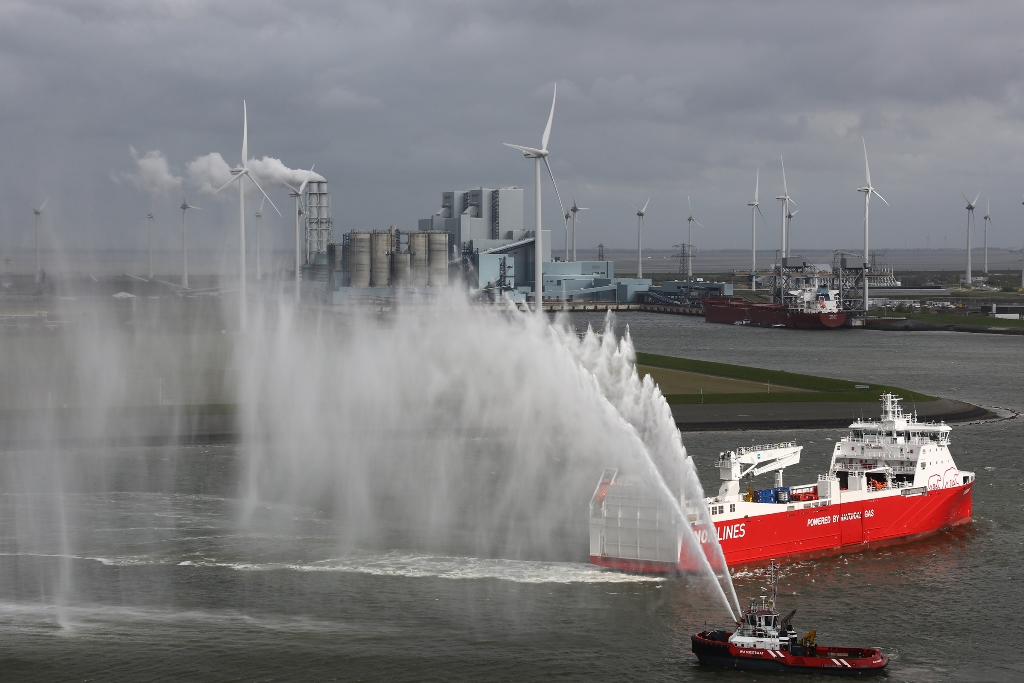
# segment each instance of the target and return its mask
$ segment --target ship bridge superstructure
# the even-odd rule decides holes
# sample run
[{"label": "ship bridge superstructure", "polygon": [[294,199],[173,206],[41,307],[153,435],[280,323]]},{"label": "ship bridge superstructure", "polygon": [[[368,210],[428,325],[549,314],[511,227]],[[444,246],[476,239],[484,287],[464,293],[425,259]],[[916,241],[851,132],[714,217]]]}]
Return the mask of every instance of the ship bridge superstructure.
[{"label": "ship bridge superstructure", "polygon": [[973,472],[959,472],[949,451],[951,427],[943,422],[935,423],[920,423],[915,413],[905,415],[900,404],[901,399],[889,393],[882,395],[882,415],[879,421],[860,419],[850,425],[848,434],[835,444],[829,476],[838,480],[840,491],[880,491],[888,489],[904,489],[927,490],[965,484],[973,479]]}]

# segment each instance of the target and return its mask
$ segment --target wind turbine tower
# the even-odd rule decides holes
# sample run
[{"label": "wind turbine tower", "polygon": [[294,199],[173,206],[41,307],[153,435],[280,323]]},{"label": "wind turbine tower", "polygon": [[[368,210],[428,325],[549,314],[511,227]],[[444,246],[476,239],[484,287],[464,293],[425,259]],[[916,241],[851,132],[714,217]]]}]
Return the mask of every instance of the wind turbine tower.
[{"label": "wind turbine tower", "polygon": [[974,222],[974,210],[980,197],[980,190],[974,201],[969,200],[962,192],[962,195],[967,203],[966,209],[968,213],[967,218],[967,241],[966,239],[967,248],[965,281],[965,286],[970,289],[972,282],[972,267],[971,254],[972,250],[971,237],[971,229]]},{"label": "wind turbine tower", "polygon": [[790,211],[791,198],[788,194],[788,187],[785,174],[783,158],[780,155],[780,161],[782,165],[782,171],[784,186],[784,191],[782,195],[775,197],[781,202],[782,214],[782,221],[781,228],[782,236],[781,240],[782,242],[781,257],[784,258],[788,257],[788,227],[787,222]]},{"label": "wind turbine tower", "polygon": [[990,197],[987,197],[986,204],[986,212],[983,217],[984,235],[984,272],[986,276],[989,274],[988,255],[988,241],[987,236],[989,223],[991,222],[990,211]]},{"label": "wind turbine tower", "polygon": [[182,196],[182,203],[180,207],[182,211],[182,235],[183,257],[182,286],[185,290],[189,288],[188,279],[187,246],[186,212],[190,209],[202,210],[198,207],[194,206],[188,204],[183,194]]},{"label": "wind turbine tower", "polygon": [[154,214],[152,211],[143,218],[147,220],[148,230],[148,256],[149,262],[148,279],[152,280],[154,276],[153,256],[152,249],[152,231],[155,220]]},{"label": "wind turbine tower", "polygon": [[687,198],[689,213],[687,220],[688,231],[687,250],[687,281],[691,283],[693,278],[692,269],[692,224],[696,222],[699,227],[704,228],[704,226],[694,219],[692,215],[692,206],[689,195]]},{"label": "wind turbine tower", "polygon": [[636,276],[638,279],[643,278],[642,263],[642,228],[647,207],[649,204],[650,196],[641,210],[634,206],[632,207],[636,210],[636,214],[638,218],[638,259],[637,274]]},{"label": "wind turbine tower", "polygon": [[[543,235],[542,231],[541,198],[541,160],[546,166],[553,184],[555,183],[548,158],[547,146],[550,135],[557,93],[557,83],[555,85],[549,117],[543,134],[540,149],[504,143],[507,146],[522,152],[525,158],[535,159],[535,222],[536,230],[534,246],[534,267],[535,311],[541,314],[543,297],[543,269],[542,265],[543,251],[542,245]],[[555,186],[556,196],[558,195],[557,186]]]},{"label": "wind turbine tower", "polygon": [[259,209],[255,212],[256,224],[256,279],[259,283],[262,279],[261,254],[261,243],[260,236],[262,225],[262,210],[265,204],[266,199],[264,196]]},{"label": "wind turbine tower", "polygon": [[300,220],[303,214],[303,210],[301,204],[301,199],[306,187],[309,182],[313,172],[314,164],[307,173],[306,177],[299,188],[295,188],[290,185],[286,184],[291,191],[289,195],[295,199],[295,261],[294,259],[295,273],[294,277],[295,285],[295,303],[298,304],[300,300],[301,274],[301,243]]},{"label": "wind turbine tower", "polygon": [[578,207],[577,202],[573,196],[573,204],[570,210],[572,217],[572,260],[574,263],[577,259],[576,252],[576,225],[578,212],[589,209],[586,207]]},{"label": "wind turbine tower", "polygon": [[[760,214],[761,212],[758,201],[759,179],[759,167],[755,176],[755,192],[753,201],[746,203],[751,208],[752,216],[752,257],[751,280],[751,291],[756,290],[756,218],[755,213]],[[764,221],[763,213],[762,215],[762,221]]]},{"label": "wind turbine tower", "polygon": [[858,189],[859,192],[863,192],[865,196],[864,219],[864,242],[863,265],[863,310],[866,316],[869,306],[869,286],[868,282],[869,264],[869,204],[872,193],[880,198],[888,207],[887,201],[871,186],[868,158],[866,148],[866,141],[862,137],[862,143],[864,151],[866,180],[866,185]]},{"label": "wind turbine tower", "polygon": [[49,200],[50,196],[48,196],[40,206],[32,209],[35,217],[35,246],[36,258],[35,281],[38,285],[41,279],[41,264],[39,242],[39,223],[42,212]]},{"label": "wind turbine tower", "polygon": [[243,135],[240,167],[231,169],[232,178],[213,193],[218,193],[232,183],[238,181],[239,195],[239,214],[240,218],[239,231],[239,267],[240,271],[239,290],[239,332],[245,332],[247,325],[247,304],[246,281],[245,250],[244,178],[248,178],[260,191],[279,215],[281,215],[277,208],[250,173],[248,166],[247,123],[247,111],[245,102],[243,99]]}]

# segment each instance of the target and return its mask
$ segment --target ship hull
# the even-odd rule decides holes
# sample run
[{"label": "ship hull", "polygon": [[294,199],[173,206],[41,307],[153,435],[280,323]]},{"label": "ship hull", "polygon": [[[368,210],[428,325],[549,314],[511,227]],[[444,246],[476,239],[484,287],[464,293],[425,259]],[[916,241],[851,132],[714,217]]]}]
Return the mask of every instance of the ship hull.
[{"label": "ship hull", "polygon": [[[788,510],[788,506],[765,504],[771,511],[765,514],[715,521],[719,545],[729,566],[743,565],[773,558],[813,557],[860,551],[870,548],[920,539],[944,529],[971,522],[972,516],[972,482],[961,486],[924,491],[915,495],[880,495],[823,506]],[[679,563],[640,561],[592,554],[589,559],[594,564],[614,569],[643,573],[662,573],[696,571],[700,568],[683,559]],[[713,551],[714,539],[708,539],[706,532],[696,531],[709,557]]]},{"label": "ship hull", "polygon": [[777,650],[741,647],[728,642],[714,641],[712,632],[702,632],[691,636],[691,648],[701,664],[742,670],[771,671],[836,675],[868,675],[878,673],[885,669],[889,661],[888,657],[876,649],[829,647],[799,647],[799,654],[783,649]]},{"label": "ship hull", "polygon": [[709,297],[703,303],[706,322],[725,324],[741,324],[749,322],[749,310],[753,303],[739,298]]},{"label": "ship hull", "polygon": [[844,311],[832,312],[808,312],[786,308],[778,304],[753,304],[748,310],[749,319],[752,324],[765,327],[785,327],[795,329],[833,329],[841,327],[845,323],[847,315]]}]

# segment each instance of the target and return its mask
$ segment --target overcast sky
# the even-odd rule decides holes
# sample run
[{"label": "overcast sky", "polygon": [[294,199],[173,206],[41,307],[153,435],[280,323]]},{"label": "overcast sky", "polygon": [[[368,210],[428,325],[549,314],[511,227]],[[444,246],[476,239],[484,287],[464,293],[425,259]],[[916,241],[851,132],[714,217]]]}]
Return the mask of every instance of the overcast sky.
[{"label": "overcast sky", "polygon": [[[780,155],[785,157],[789,191],[799,209],[792,226],[794,248],[854,248],[863,243],[863,136],[867,141],[874,187],[891,203],[871,202],[872,247],[895,247],[964,244],[966,213],[961,192],[991,198],[991,245],[1020,247],[1024,236],[1024,10],[1023,2],[574,2],[409,2],[130,0],[18,1],[0,1],[0,174],[0,254],[32,246],[32,205],[53,195],[44,213],[45,243],[64,248],[146,247],[142,217],[153,203],[160,245],[171,249],[180,240],[179,181],[190,201],[206,209],[190,219],[190,241],[200,247],[227,248],[236,240],[237,195],[205,197],[196,185],[221,155],[232,166],[240,161],[242,100],[248,102],[250,158],[276,157],[293,170],[315,165],[331,185],[335,235],[351,229],[409,228],[438,209],[442,190],[515,185],[526,188],[527,217],[532,217],[533,165],[501,142],[539,146],[555,82],[559,86],[549,157],[563,196],[589,208],[577,233],[580,246],[635,246],[637,221],[631,207],[650,197],[644,244],[662,248],[685,240],[687,194],[699,222],[692,241],[701,248],[749,248],[755,170],[760,167],[760,198],[768,230],[759,224],[759,246],[776,249],[779,242]],[[292,206],[284,188],[266,188],[286,218],[264,218],[277,244],[288,245]],[[555,230],[555,254],[562,248],[560,211],[549,183],[544,186],[544,226]],[[146,174],[169,177],[168,184],[139,182]]]}]

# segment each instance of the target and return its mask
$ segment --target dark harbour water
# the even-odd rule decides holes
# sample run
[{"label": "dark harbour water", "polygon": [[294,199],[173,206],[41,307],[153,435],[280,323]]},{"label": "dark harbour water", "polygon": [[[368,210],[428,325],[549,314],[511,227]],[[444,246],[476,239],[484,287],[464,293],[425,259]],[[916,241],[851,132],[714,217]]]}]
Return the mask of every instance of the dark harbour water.
[{"label": "dark harbour water", "polygon": [[[86,479],[61,494],[72,538],[40,537],[34,553],[9,538],[15,521],[45,529],[52,505],[31,505],[32,492],[0,486],[0,680],[279,681],[333,680],[446,681],[511,680],[780,680],[779,676],[742,674],[698,667],[689,649],[689,633],[726,618],[713,600],[683,579],[652,580],[596,571],[586,563],[586,501],[582,501],[577,538],[568,530],[564,556],[548,561],[472,558],[449,546],[444,551],[386,546],[339,554],[333,530],[313,509],[267,509],[267,524],[245,531],[238,528],[240,472],[237,446],[204,447],[129,449],[103,454],[112,475],[103,487]],[[820,560],[784,563],[779,594],[783,608],[797,607],[797,630],[817,629],[819,642],[882,646],[893,658],[887,681],[1024,681],[1017,619],[1024,609],[1024,419],[955,427],[952,450],[960,468],[977,470],[974,524],[911,544]],[[1024,340],[1018,337],[956,333],[798,332],[708,325],[695,318],[635,314],[626,318],[638,350],[885,383],[1017,411],[1024,410]],[[839,430],[795,430],[778,432],[690,433],[683,436],[709,491],[718,488],[713,463],[718,451],[745,443],[795,439],[805,445],[803,463],[786,472],[787,482],[811,481],[825,466]],[[742,601],[761,587],[761,571],[744,570],[733,579]],[[0,453],[9,466],[33,458],[31,452]],[[274,515],[298,523],[287,533],[275,532]],[[75,454],[86,465],[97,453]]]}]

